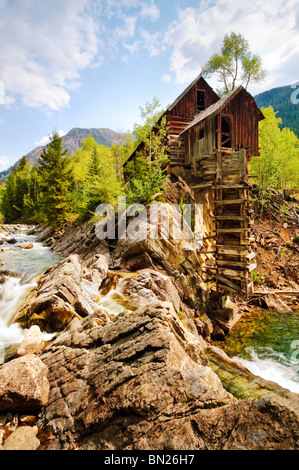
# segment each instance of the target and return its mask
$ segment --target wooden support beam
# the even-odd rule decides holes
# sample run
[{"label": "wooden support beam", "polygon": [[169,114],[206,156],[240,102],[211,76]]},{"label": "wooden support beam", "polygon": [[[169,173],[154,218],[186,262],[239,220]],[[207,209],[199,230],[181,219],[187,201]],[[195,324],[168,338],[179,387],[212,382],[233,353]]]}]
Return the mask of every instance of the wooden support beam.
[{"label": "wooden support beam", "polygon": [[232,200],[227,200],[215,201],[215,204],[222,205],[223,205],[240,204],[248,202],[248,199],[230,199]]},{"label": "wooden support beam", "polygon": [[216,262],[217,266],[237,267],[241,267],[246,268],[248,265],[248,263],[244,262],[231,261],[225,260],[218,260],[217,258]]},{"label": "wooden support beam", "polygon": [[252,187],[253,186],[246,183],[240,184],[229,183],[225,183],[227,184],[221,184],[213,185],[213,188],[218,189],[251,189]]},{"label": "wooden support beam", "polygon": [[234,251],[247,252],[248,250],[245,246],[235,245],[227,245],[217,244],[216,247],[219,252],[222,250],[230,250]]},{"label": "wooden support beam", "polygon": [[222,276],[216,273],[213,273],[213,275],[216,279],[232,288],[235,292],[239,292],[241,289],[241,287],[234,283],[230,280],[228,279],[224,276]]},{"label": "wooden support beam", "polygon": [[246,217],[238,215],[230,214],[226,215],[214,216],[215,219],[221,221],[221,220],[226,221],[247,221],[249,220],[249,216]]},{"label": "wooden support beam", "polygon": [[193,190],[198,189],[202,189],[212,187],[212,183],[202,183],[204,184],[199,184],[190,186],[191,189]]},{"label": "wooden support beam", "polygon": [[250,231],[250,228],[230,228],[228,229],[216,229],[216,232],[219,233],[241,233]]},{"label": "wooden support beam", "polygon": [[252,295],[251,293],[251,297],[261,297],[261,296],[274,294],[280,296],[285,296],[283,295],[292,296],[299,296],[299,290],[294,290],[290,291],[284,290],[275,290],[273,291],[255,291]]}]

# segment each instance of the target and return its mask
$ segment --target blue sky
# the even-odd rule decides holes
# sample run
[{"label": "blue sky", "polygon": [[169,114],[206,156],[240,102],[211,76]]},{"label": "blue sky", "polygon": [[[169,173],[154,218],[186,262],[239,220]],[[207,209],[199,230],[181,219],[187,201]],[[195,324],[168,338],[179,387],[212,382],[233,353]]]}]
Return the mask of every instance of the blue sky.
[{"label": "blue sky", "polygon": [[[224,35],[233,31],[242,33],[248,40],[252,51],[260,54],[268,73],[266,80],[261,85],[254,85],[248,90],[253,94],[278,86],[289,85],[299,80],[299,0],[151,0],[0,0],[0,171],[7,168],[38,145],[45,142],[55,128],[64,134],[74,127],[94,128],[107,127],[117,131],[131,131],[135,122],[140,122],[139,108],[156,96],[164,107],[173,101],[198,74],[205,63],[214,52],[218,51]],[[212,86],[217,86],[217,82],[211,80]]]}]

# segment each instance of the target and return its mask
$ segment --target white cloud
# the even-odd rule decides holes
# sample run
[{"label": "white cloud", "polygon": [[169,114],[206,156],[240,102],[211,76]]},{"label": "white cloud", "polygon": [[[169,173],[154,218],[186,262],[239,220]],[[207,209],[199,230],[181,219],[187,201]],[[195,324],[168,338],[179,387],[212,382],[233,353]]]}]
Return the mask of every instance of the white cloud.
[{"label": "white cloud", "polygon": [[140,45],[140,41],[135,41],[131,44],[128,44],[124,43],[124,47],[131,53],[129,54],[135,54],[139,49]]},{"label": "white cloud", "polygon": [[[299,46],[299,30],[298,26],[299,10],[298,0],[258,0],[251,2],[244,0],[207,0],[200,3],[198,8],[188,8],[179,10],[177,21],[170,24],[165,36],[165,41],[171,51],[170,64],[170,71],[174,72],[179,83],[189,82],[200,72],[201,68],[213,53],[219,50],[224,35],[232,31],[243,34],[249,42],[252,51],[260,54],[269,73],[264,88],[290,83],[298,78]],[[256,90],[261,87],[255,86]]]},{"label": "white cloud", "polygon": [[1,23],[0,28],[0,37],[2,44],[0,52],[0,79],[5,85],[5,90],[8,104],[17,98],[26,106],[37,108],[46,108],[52,110],[59,110],[69,105],[70,97],[70,90],[77,86],[82,70],[92,65],[98,51],[98,25],[86,11],[88,0],[52,0],[46,3],[35,0],[26,1],[17,0],[0,4]]},{"label": "white cloud", "polygon": [[146,30],[142,28],[140,28],[140,37],[142,38],[143,46],[144,48],[148,50],[150,57],[155,57],[159,55],[165,50],[165,46],[162,42],[161,37],[161,32],[151,33]]},{"label": "white cloud", "polygon": [[4,105],[5,103],[5,86],[3,81],[0,81],[0,105]]},{"label": "white cloud", "polygon": [[[47,145],[50,141],[50,137],[52,136],[45,136],[39,141],[34,143],[34,144],[36,147],[43,146]],[[65,133],[67,132],[61,131],[63,130],[58,130],[57,132],[61,138],[62,137],[67,134]]]},{"label": "white cloud", "polygon": [[34,108],[42,108],[49,114],[53,111],[59,111],[69,106],[71,92],[79,88],[82,71],[88,68],[99,67],[105,59],[113,59],[124,45],[134,55],[139,49],[140,39],[144,42],[143,46],[148,50],[151,56],[158,55],[158,49],[155,44],[155,36],[138,37],[137,23],[148,20],[155,21],[160,17],[160,10],[155,0],[52,0],[47,2],[38,0],[0,0],[0,40],[1,44],[0,55],[0,79],[5,87],[5,99],[0,89],[0,104],[11,105],[15,103]]},{"label": "white cloud", "polygon": [[142,18],[149,18],[153,21],[155,21],[159,19],[160,15],[160,10],[154,0],[152,0],[150,3],[146,2],[142,2],[141,5],[141,10],[140,14]]},{"label": "white cloud", "polygon": [[0,171],[3,171],[7,169],[8,168],[12,165],[11,159],[8,157],[4,156],[0,156]]},{"label": "white cloud", "polygon": [[164,74],[161,78],[162,82],[165,83],[166,83],[166,84],[171,82],[171,76],[168,74]]}]

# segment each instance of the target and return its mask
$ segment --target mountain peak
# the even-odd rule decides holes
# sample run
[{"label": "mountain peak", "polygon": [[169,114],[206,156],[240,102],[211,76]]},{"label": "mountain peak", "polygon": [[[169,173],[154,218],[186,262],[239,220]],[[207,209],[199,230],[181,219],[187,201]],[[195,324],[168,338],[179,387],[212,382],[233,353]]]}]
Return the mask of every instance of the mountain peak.
[{"label": "mountain peak", "polygon": [[[108,128],[84,128],[74,127],[66,134],[62,137],[62,141],[63,149],[68,149],[68,155],[72,156],[74,152],[81,147],[82,141],[91,135],[99,145],[105,145],[106,147],[110,147],[115,144],[122,140],[124,134],[112,130]],[[27,161],[33,165],[37,163],[41,153],[45,146],[38,146],[26,155],[25,156]],[[0,173],[0,181],[4,181],[14,166],[18,165],[20,160],[18,160],[15,165],[14,165],[7,170]]]},{"label": "mountain peak", "polygon": [[[99,145],[104,145],[110,147],[114,144],[118,142],[122,138],[123,134],[114,131],[108,128],[80,128],[74,127],[66,134],[62,138],[62,144],[64,149],[68,149],[68,154],[71,156],[77,149],[81,147],[82,141],[91,135]],[[38,147],[29,152],[26,156],[26,160],[32,164],[36,163],[39,157],[41,152],[44,147]]]}]

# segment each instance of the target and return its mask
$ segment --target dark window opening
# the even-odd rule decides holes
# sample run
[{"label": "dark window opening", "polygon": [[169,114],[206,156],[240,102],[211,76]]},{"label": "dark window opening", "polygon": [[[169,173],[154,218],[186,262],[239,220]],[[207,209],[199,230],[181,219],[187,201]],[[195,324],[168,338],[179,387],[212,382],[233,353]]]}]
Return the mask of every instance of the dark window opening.
[{"label": "dark window opening", "polygon": [[203,139],[205,134],[204,128],[202,128],[201,130],[200,128],[199,135],[199,140]]},{"label": "dark window opening", "polygon": [[231,133],[231,127],[230,118],[228,117],[222,117],[221,120],[221,147],[226,148],[232,148]]},{"label": "dark window opening", "polygon": [[205,92],[202,90],[197,90],[197,112],[199,112],[205,109]]}]

